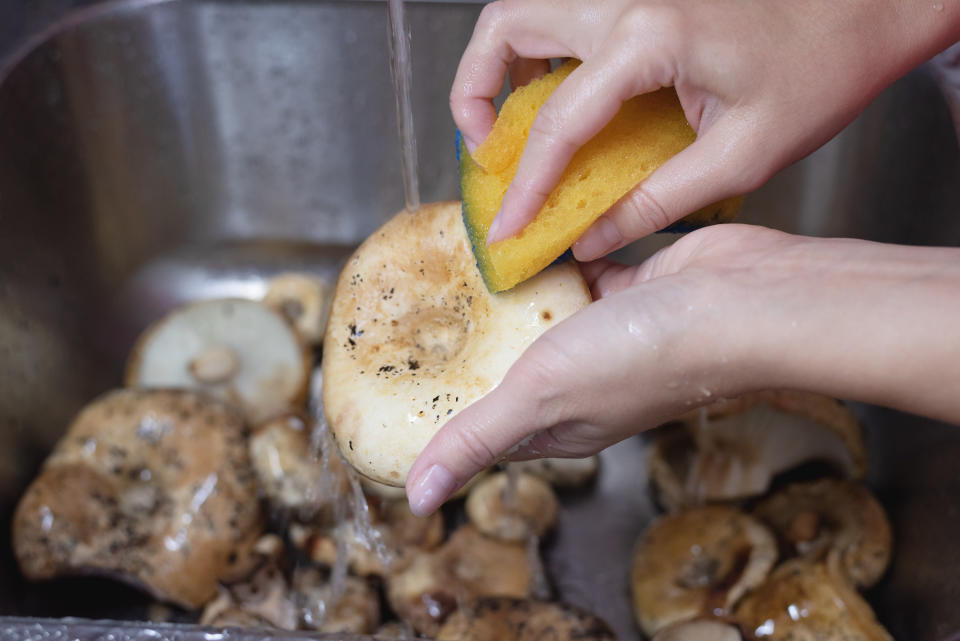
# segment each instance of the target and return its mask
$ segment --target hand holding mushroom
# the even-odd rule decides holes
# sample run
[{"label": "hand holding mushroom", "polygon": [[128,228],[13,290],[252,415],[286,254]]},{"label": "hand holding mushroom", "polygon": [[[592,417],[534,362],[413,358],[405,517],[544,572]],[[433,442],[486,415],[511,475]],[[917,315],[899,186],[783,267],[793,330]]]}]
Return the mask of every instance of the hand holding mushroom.
[{"label": "hand holding mushroom", "polygon": [[637,267],[626,268],[604,260],[582,265],[596,302],[552,328],[528,348],[493,391],[458,414],[435,435],[411,469],[406,483],[413,511],[423,514],[434,510],[462,483],[500,457],[584,456],[712,400],[764,388],[792,388],[885,405],[947,420],[960,421],[960,401],[951,391],[960,384],[954,353],[943,346],[960,344],[960,333],[954,321],[960,314],[960,250],[884,245],[862,241],[803,238],[752,226],[728,225],[695,231]]}]

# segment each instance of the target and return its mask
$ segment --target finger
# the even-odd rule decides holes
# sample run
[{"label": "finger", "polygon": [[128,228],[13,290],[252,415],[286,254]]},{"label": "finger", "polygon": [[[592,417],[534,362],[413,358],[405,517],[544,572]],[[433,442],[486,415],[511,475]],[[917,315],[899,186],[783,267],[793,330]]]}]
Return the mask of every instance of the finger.
[{"label": "finger", "polygon": [[661,166],[590,226],[572,248],[575,257],[581,261],[595,260],[637,239],[664,228],[688,214],[730,196],[749,191],[762,182],[743,159],[749,156],[742,141],[749,139],[740,123],[729,117],[714,125],[692,144]]},{"label": "finger", "polygon": [[550,64],[548,60],[541,60],[525,58],[517,58],[509,67],[509,75],[511,91],[528,84],[532,81],[545,75],[550,72]]},{"label": "finger", "polygon": [[509,374],[499,386],[455,416],[437,432],[419,456],[408,474],[407,491],[411,508],[417,515],[426,515],[436,510],[443,502],[472,477],[501,458],[507,451],[515,446],[534,430],[530,421],[533,417],[527,404],[528,399],[525,394],[518,394]]},{"label": "finger", "polygon": [[500,209],[491,226],[486,243],[491,244],[516,235],[536,216],[559,181],[570,160],[578,150],[612,120],[624,102],[635,95],[661,86],[659,73],[652,85],[647,74],[637,68],[635,53],[610,43],[576,68],[554,91],[540,109],[533,123],[514,177],[503,198]]},{"label": "finger", "polygon": [[450,96],[451,113],[471,153],[488,135],[496,119],[493,99],[501,92],[510,64],[518,58],[545,60],[552,58],[574,57],[582,60],[593,50],[592,43],[600,39],[609,28],[615,12],[600,12],[593,3],[583,3],[578,0],[542,1],[531,0],[524,2],[493,2],[484,6],[470,41],[460,61]]}]

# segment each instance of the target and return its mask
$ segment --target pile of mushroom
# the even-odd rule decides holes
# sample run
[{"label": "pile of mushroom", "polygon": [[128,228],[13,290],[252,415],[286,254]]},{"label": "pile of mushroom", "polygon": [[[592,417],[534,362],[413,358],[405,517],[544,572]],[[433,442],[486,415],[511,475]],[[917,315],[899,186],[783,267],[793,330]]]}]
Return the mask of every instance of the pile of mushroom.
[{"label": "pile of mushroom", "polygon": [[738,640],[742,638],[890,639],[856,589],[874,586],[888,567],[892,551],[891,528],[883,508],[861,481],[866,472],[867,460],[860,426],[849,409],[835,399],[799,392],[769,391],[720,402],[684,417],[656,434],[649,449],[650,482],[657,500],[669,512],[651,525],[636,544],[633,565],[634,613],[643,632],[658,641],[695,641],[706,638]]},{"label": "pile of mushroom", "polygon": [[[25,576],[33,581],[86,573],[111,576],[145,590],[159,601],[191,611],[201,624],[360,634],[397,638],[439,633],[449,617],[445,639],[475,636],[480,612],[501,608],[511,622],[524,612],[536,612],[541,628],[559,641],[575,637],[612,639],[607,627],[595,617],[564,606],[531,599],[545,594],[538,543],[555,525],[559,504],[552,487],[582,487],[596,474],[596,459],[517,464],[511,473],[480,474],[462,489],[453,511],[467,514],[471,522],[448,532],[442,512],[420,519],[410,512],[403,489],[359,478],[342,457],[369,445],[363,438],[334,440],[325,425],[319,351],[334,293],[330,284],[315,275],[289,273],[269,281],[263,301],[228,299],[198,301],[172,310],[143,331],[129,355],[123,388],[106,394],[81,411],[19,504],[14,523],[14,551]],[[528,287],[492,300],[477,276],[447,283],[460,294],[459,306],[445,310],[470,327],[473,310],[498,310],[530,327],[503,349],[497,343],[510,324],[490,326],[487,345],[471,337],[472,354],[495,347],[496,368],[483,374],[493,382],[536,335],[590,301],[577,267],[572,263],[552,270],[538,281],[559,287]],[[408,369],[428,386],[440,384],[444,341],[452,337],[425,307],[423,317],[381,318],[387,326],[410,332]],[[418,219],[401,213],[397,223],[436,233],[436,251],[468,251],[457,206],[450,203],[425,207]],[[380,311],[395,308],[410,292],[388,292],[383,300],[377,290]],[[340,287],[365,300],[367,287],[344,278]],[[469,394],[442,399],[448,409],[469,404]],[[398,475],[380,470],[371,476],[397,484]],[[375,331],[355,330],[367,346]]]}]

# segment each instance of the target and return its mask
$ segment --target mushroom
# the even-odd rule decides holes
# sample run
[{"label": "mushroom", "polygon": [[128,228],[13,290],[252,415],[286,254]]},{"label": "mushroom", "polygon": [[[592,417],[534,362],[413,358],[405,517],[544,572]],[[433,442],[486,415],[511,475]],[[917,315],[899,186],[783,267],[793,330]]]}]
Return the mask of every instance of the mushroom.
[{"label": "mushroom", "polygon": [[331,528],[318,528],[297,524],[292,525],[290,529],[291,542],[314,562],[333,566],[338,556],[338,542],[345,544],[348,566],[352,573],[362,576],[384,576],[391,570],[397,570],[410,560],[415,550],[430,550],[439,546],[443,539],[444,529],[442,513],[437,512],[427,517],[416,517],[410,510],[406,501],[380,501],[369,498],[373,534],[384,546],[383,553],[368,544],[365,539],[357,536],[354,521],[344,521]]},{"label": "mushroom", "polygon": [[504,597],[484,597],[476,600],[460,608],[449,617],[440,629],[436,637],[437,641],[545,641],[616,641],[616,636],[604,621],[592,614],[568,604]]},{"label": "mushroom", "polygon": [[781,542],[781,549],[788,551],[791,556],[799,555],[815,561],[834,555],[839,568],[854,585],[863,588],[871,587],[878,581],[888,566],[892,550],[892,533],[890,524],[881,505],[863,485],[857,482],[827,478],[811,482],[791,484],[761,502],[754,508],[754,515],[772,527]]},{"label": "mushroom", "polygon": [[466,499],[466,511],[472,524],[482,533],[505,541],[524,541],[533,536],[541,537],[555,525],[559,504],[551,486],[539,478],[528,474],[517,474],[514,478],[512,473],[500,472],[491,475],[476,485]]},{"label": "mushroom", "polygon": [[282,318],[264,305],[253,301],[238,299],[223,299],[199,302],[175,309],[146,329],[138,339],[127,364],[126,384],[131,387],[158,388],[191,388],[201,390],[219,399],[238,404],[252,425],[302,405],[307,390],[310,356],[304,344]]},{"label": "mushroom", "polygon": [[261,302],[285,318],[306,343],[317,346],[322,343],[332,300],[333,288],[328,282],[317,275],[291,272],[277,275],[267,283],[267,290]]},{"label": "mushroom", "polygon": [[310,420],[300,413],[289,413],[271,419],[256,429],[249,442],[250,457],[262,489],[272,508],[284,512],[288,512],[305,521],[332,517],[335,503],[350,493],[346,467],[336,451],[313,454],[310,441]]},{"label": "mushroom", "polygon": [[641,628],[648,637],[670,624],[704,615],[725,616],[745,593],[763,582],[777,558],[776,542],[772,533],[755,518],[729,506],[710,506],[676,512],[656,519],[638,541],[633,557],[632,578],[634,612]]},{"label": "mushroom", "polygon": [[288,583],[276,562],[272,560],[266,562],[245,580],[226,587],[221,587],[218,597],[206,606],[199,622],[204,625],[234,625],[248,620],[274,628],[289,630],[297,630],[299,619],[298,608],[291,598]]},{"label": "mushroom", "polygon": [[723,621],[710,619],[697,619],[673,624],[662,629],[653,636],[652,641],[743,641],[743,636],[737,626]]},{"label": "mushroom", "polygon": [[680,427],[662,431],[655,439],[649,453],[650,480],[660,501],[669,511],[710,502],[737,500],[761,495],[767,491],[776,475],[812,462],[825,462],[847,478],[862,478],[866,473],[867,457],[861,429],[855,415],[838,400],[816,394],[788,391],[766,391],[718,402],[684,417]]},{"label": "mushroom", "polygon": [[584,458],[543,458],[509,463],[508,466],[516,469],[521,472],[538,477],[557,488],[575,488],[582,487],[588,484],[596,477],[599,459],[597,455]]},{"label": "mushroom", "polygon": [[363,475],[386,485],[402,486],[412,463],[433,436],[452,416],[496,386],[519,356],[540,334],[591,302],[590,292],[573,260],[558,264],[511,290],[494,296],[488,291],[477,268],[462,220],[460,202],[427,204],[415,211],[402,211],[366,240],[348,261],[338,281],[323,349],[324,404],[329,425],[347,461]]},{"label": "mushroom", "polygon": [[388,602],[398,616],[426,636],[434,636],[446,618],[462,603],[484,596],[529,597],[532,586],[532,575],[524,545],[503,542],[483,536],[472,526],[466,525],[458,528],[444,545],[434,551],[416,553],[410,563],[403,569],[387,576],[386,587]]},{"label": "mushroom", "polygon": [[315,568],[301,567],[294,570],[293,585],[295,597],[302,606],[303,616],[302,620],[305,627],[329,634],[371,634],[380,623],[380,603],[378,595],[365,580],[351,576],[344,577],[342,586],[337,587],[327,580],[325,575]]},{"label": "mushroom", "polygon": [[848,582],[842,573],[828,563],[812,563],[806,559],[800,558],[785,562],[773,572],[764,584],[743,598],[734,612],[734,617],[745,629],[756,637],[773,640],[815,639],[819,641],[845,641],[851,639],[862,641],[892,641],[892,637],[877,620],[871,608]]},{"label": "mushroom", "polygon": [[216,595],[218,580],[228,580],[249,570],[250,551],[264,525],[257,498],[257,490],[247,451],[242,417],[232,407],[190,390],[116,390],[99,397],[80,412],[21,499],[13,519],[13,548],[23,574],[32,581],[74,574],[107,574],[142,587],[158,598],[192,609],[201,606]]},{"label": "mushroom", "polygon": [[381,625],[376,631],[373,636],[380,639],[392,639],[411,640],[417,638],[416,632],[410,625],[400,621],[391,621]]}]

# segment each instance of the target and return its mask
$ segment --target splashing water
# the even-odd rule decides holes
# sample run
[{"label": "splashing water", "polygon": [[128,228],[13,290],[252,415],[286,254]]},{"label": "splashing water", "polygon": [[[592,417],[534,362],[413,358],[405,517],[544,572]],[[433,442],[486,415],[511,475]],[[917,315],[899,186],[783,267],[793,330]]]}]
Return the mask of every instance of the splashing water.
[{"label": "splashing water", "polygon": [[531,575],[531,595],[536,599],[549,600],[551,596],[551,591],[544,564],[539,550],[540,542],[540,537],[535,534],[530,534],[526,541],[526,547],[527,561]]},{"label": "splashing water", "polygon": [[420,199],[417,166],[417,152],[411,95],[412,83],[412,67],[410,53],[410,36],[405,24],[403,0],[388,0],[388,35],[391,75],[394,87],[401,158],[406,210],[417,209],[420,205]]}]

